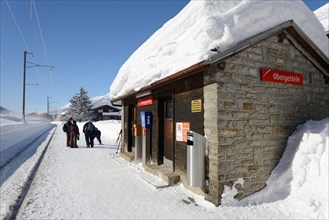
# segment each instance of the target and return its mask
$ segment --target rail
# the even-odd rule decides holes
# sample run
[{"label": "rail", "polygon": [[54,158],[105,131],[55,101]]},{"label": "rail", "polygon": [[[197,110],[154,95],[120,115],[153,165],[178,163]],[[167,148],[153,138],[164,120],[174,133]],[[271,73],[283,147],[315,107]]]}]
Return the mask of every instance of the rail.
[{"label": "rail", "polygon": [[[27,180],[24,185],[20,194],[21,195],[18,195],[17,199],[14,204],[11,205],[11,211],[5,216],[4,220],[12,220],[16,219],[17,214],[18,214],[22,204],[29,190],[35,176],[38,170],[43,159],[51,141],[57,129],[57,127],[56,126],[53,132],[41,154],[41,155],[34,166],[27,179]],[[33,144],[32,142],[29,146]],[[34,140],[37,141],[37,140],[38,139]]]}]

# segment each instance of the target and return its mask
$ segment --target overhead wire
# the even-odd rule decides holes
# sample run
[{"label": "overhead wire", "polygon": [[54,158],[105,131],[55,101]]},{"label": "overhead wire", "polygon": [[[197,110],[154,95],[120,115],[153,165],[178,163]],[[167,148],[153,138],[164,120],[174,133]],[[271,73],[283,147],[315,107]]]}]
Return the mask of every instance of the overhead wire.
[{"label": "overhead wire", "polygon": [[[36,6],[34,2],[34,0],[31,0],[31,9],[29,15],[29,16],[32,21],[32,16],[33,12],[32,7],[33,4],[33,8],[36,15],[37,22],[40,35],[43,48],[44,54],[46,58],[46,61],[49,67],[49,61],[45,45],[44,39],[42,34],[41,27],[37,11]],[[13,19],[16,26],[24,43],[25,47],[25,50],[32,52],[29,47],[26,40],[25,39],[21,29],[11,8],[8,2],[8,0],[5,0],[7,6]],[[11,72],[15,73],[15,75],[19,76],[10,66],[8,63],[3,60],[4,59],[0,57],[1,58],[1,62],[5,64]],[[52,79],[49,76],[50,79],[51,89],[53,93]],[[36,63],[34,58],[32,55],[32,61]],[[36,71],[39,72],[37,67]]]},{"label": "overhead wire", "polygon": [[[17,28],[24,43],[26,48],[24,49],[26,50],[30,52],[31,52],[31,51],[25,39],[21,29],[20,26],[19,26],[15,16],[7,0],[5,0],[8,8],[13,19]],[[32,54],[32,59],[34,63],[35,61],[33,55]]]},{"label": "overhead wire", "polygon": [[[33,10],[33,1],[31,0],[28,1],[30,2],[25,1],[26,4],[28,17],[31,24],[31,29],[33,30],[33,34],[35,41],[36,45],[34,49],[32,50],[36,53],[34,54],[39,54],[39,50],[41,55],[42,53],[44,57],[45,57],[44,53],[43,51],[44,51],[42,42],[39,29],[36,21],[33,21],[36,19],[32,19],[36,16],[33,16],[34,11]],[[48,85],[44,85],[44,83],[40,83],[43,81],[41,76],[45,75],[43,74],[39,73],[44,71],[39,68],[33,68],[33,69],[36,73],[37,81],[42,88],[46,88],[50,87]],[[44,58],[43,62],[46,63],[46,58],[45,58]],[[37,62],[33,60],[34,63],[39,63]]]},{"label": "overhead wire", "polygon": [[[14,21],[17,28],[24,43],[27,51],[31,52],[31,51],[24,37],[20,27],[19,26],[14,14],[7,0],[5,0],[6,3],[9,10]],[[32,59],[34,62],[34,58],[32,55]]]},{"label": "overhead wire", "polygon": [[8,8],[16,25],[16,26],[18,29],[21,36],[23,40],[27,50],[30,50],[23,35],[21,30],[12,11],[9,4],[7,0],[5,0]]},{"label": "overhead wire", "polygon": [[[41,40],[43,47],[44,54],[47,62],[47,65],[50,66],[46,48],[44,39],[42,31],[38,14],[35,2],[34,0],[31,0],[31,8],[33,4],[33,8],[35,13],[36,20],[38,25],[39,32],[41,39]],[[51,90],[52,94],[54,94],[53,83],[52,75],[50,71],[51,69],[49,68],[48,70]],[[32,13],[31,16],[32,18]]]},{"label": "overhead wire", "polygon": [[43,47],[47,62],[47,65],[49,65],[49,60],[47,54],[44,40],[40,24],[39,19],[39,17],[37,11],[36,6],[34,2],[34,0],[32,0],[33,6],[36,16],[37,23],[38,25],[39,31],[41,38]]},{"label": "overhead wire", "polygon": [[13,69],[1,56],[0,58],[1,62],[6,65],[9,70],[13,73],[20,79],[22,80],[22,76],[15,71]]}]

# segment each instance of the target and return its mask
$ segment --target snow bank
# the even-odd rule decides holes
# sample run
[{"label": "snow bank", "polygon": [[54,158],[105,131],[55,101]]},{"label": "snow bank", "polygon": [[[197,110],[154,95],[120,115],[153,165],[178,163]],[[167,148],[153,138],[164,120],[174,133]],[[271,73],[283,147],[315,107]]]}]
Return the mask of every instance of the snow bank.
[{"label": "snow bank", "polygon": [[15,113],[9,112],[5,112],[7,113],[0,113],[0,126],[8,125],[19,124],[23,124],[22,120],[21,115],[19,115]]},{"label": "snow bank", "polygon": [[[38,161],[46,148],[52,133],[54,132],[55,128],[47,133],[45,133],[42,135],[37,143],[30,147],[17,157],[11,163],[11,167],[7,167],[1,168],[1,184],[0,193],[1,197],[0,208],[0,219],[5,219],[11,215],[14,210],[13,209],[17,204],[22,195],[26,189],[28,183],[33,171],[35,168]],[[29,143],[27,141],[26,145]]]},{"label": "snow bank", "polygon": [[329,118],[319,121],[310,121],[298,127],[296,131],[289,137],[287,146],[282,158],[277,166],[272,172],[267,182],[267,186],[263,190],[248,197],[240,203],[246,205],[279,202],[283,205],[287,204],[288,206],[297,210],[302,213],[305,213],[305,217],[312,218],[328,219],[328,159],[329,137]]},{"label": "snow bank", "polygon": [[51,129],[53,126],[46,120],[42,117],[37,115],[27,116],[27,123],[23,123],[20,117],[17,113],[11,112],[7,114],[0,114],[0,150],[0,168],[9,161],[30,144],[40,137],[44,133]]},{"label": "snow bank", "polygon": [[326,37],[322,26],[312,11],[309,10],[302,0],[282,1],[252,1],[248,0],[230,1],[208,1],[191,1],[177,16],[170,20],[161,28],[152,35],[144,44],[139,47],[123,65],[120,69],[110,88],[110,95],[111,99],[122,96],[130,92],[137,91],[145,86],[176,73],[201,61],[206,60],[214,54],[210,50],[217,47],[220,51],[224,51],[232,47],[238,43],[248,38],[282,23],[292,19],[329,58],[329,42]]},{"label": "snow bank", "polygon": [[[22,120],[22,115],[19,113],[8,111],[10,112],[4,113],[0,113],[0,128],[1,126],[10,125],[17,125],[24,124]],[[28,124],[33,124],[38,123],[49,122],[48,120],[41,115],[35,114],[28,114],[25,119]]]},{"label": "snow bank", "polygon": [[326,32],[329,32],[329,3],[328,3],[324,5],[315,11],[314,12],[314,13],[317,17],[323,26]]},{"label": "snow bank", "polygon": [[0,166],[3,166],[5,164],[30,144],[40,137],[43,133],[48,132],[53,126],[49,123],[38,123],[34,124],[30,124],[12,125],[1,126],[0,150],[1,154],[0,159]]}]

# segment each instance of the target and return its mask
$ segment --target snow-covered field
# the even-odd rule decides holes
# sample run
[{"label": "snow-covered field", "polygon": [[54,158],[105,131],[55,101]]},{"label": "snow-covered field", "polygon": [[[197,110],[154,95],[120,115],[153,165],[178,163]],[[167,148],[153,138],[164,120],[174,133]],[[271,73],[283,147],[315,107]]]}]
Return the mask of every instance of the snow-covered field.
[{"label": "snow-covered field", "polygon": [[[102,140],[105,145],[96,145],[94,149],[86,148],[83,133],[81,136],[78,150],[65,147],[65,134],[62,130],[62,122],[53,123],[58,127],[51,130],[48,136],[33,155],[20,166],[1,186],[1,219],[10,211],[10,206],[18,196],[26,177],[48,142],[51,134],[55,132],[28,193],[17,216],[17,219],[328,219],[328,158],[329,136],[329,118],[321,121],[310,121],[299,127],[289,139],[287,148],[282,159],[279,164],[273,171],[266,188],[241,201],[233,201],[234,190],[227,189],[225,193],[225,205],[216,207],[199,196],[188,191],[180,184],[171,187],[156,189],[140,177],[157,180],[159,178],[145,172],[140,164],[130,163],[120,158],[115,154],[117,147],[115,142],[122,124],[118,121],[110,121],[96,122],[95,124],[102,132]],[[80,130],[84,124],[78,123]]]}]

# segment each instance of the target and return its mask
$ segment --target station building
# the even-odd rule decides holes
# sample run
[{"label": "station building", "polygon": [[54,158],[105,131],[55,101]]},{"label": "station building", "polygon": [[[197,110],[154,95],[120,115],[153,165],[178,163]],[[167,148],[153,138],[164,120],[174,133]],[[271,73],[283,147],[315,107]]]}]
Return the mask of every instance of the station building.
[{"label": "station building", "polygon": [[[289,20],[249,38],[224,51],[213,50],[213,54],[209,59],[195,64],[170,76],[147,85],[138,90],[116,97],[112,101],[122,101],[122,156],[135,160],[137,139],[148,131],[148,145],[147,152],[142,154],[146,170],[154,170],[164,167],[170,171],[167,178],[174,177],[174,183],[179,180],[190,189],[204,195],[206,199],[220,206],[224,186],[232,186],[236,180],[243,179],[244,183],[236,186],[238,193],[234,198],[241,199],[266,187],[266,181],[274,167],[278,164],[287,144],[287,140],[297,126],[308,120],[318,120],[329,117],[329,59],[312,41],[294,21]],[[196,132],[207,138],[209,154],[205,160],[205,184],[201,187],[190,187],[186,184],[187,174],[187,130]],[[140,128],[142,123],[141,112],[151,112],[151,125],[148,130]]]}]

